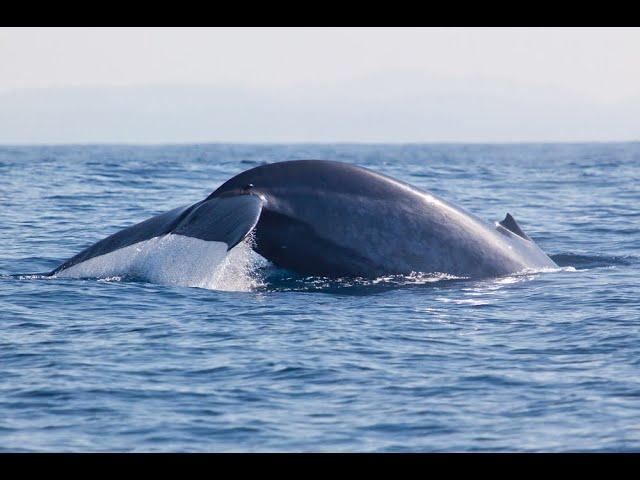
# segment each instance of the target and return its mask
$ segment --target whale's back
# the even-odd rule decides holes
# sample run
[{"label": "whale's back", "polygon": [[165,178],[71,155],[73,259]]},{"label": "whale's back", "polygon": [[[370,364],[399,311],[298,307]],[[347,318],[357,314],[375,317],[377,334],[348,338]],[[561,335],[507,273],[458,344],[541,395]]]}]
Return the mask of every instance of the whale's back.
[{"label": "whale's back", "polygon": [[309,275],[374,277],[382,275],[416,272],[441,273],[467,277],[498,276],[530,268],[556,266],[520,228],[510,215],[495,229],[465,210],[437,196],[400,181],[354,165],[322,160],[300,160],[263,165],[241,173],[227,181],[202,201],[161,214],[120,231],[92,245],[55,269],[52,274],[63,272],[96,258],[103,259],[98,264],[104,267],[107,255],[117,251],[137,253],[142,243],[169,236],[171,241],[162,243],[177,247],[174,254],[165,248],[163,255],[177,265],[180,261],[179,256],[193,251],[183,239],[196,239],[203,242],[198,248],[204,251],[226,252],[253,231],[257,253],[279,266]]},{"label": "whale's back", "polygon": [[258,252],[278,265],[304,273],[331,276],[376,276],[392,273],[407,273],[412,271],[439,272],[465,276],[490,276],[506,274],[528,268],[550,266],[554,263],[528,238],[504,235],[467,211],[439,197],[403,182],[358,166],[337,162],[318,160],[300,160],[263,165],[237,175],[213,192],[210,198],[248,191],[264,199],[263,211],[256,229],[256,247]]}]

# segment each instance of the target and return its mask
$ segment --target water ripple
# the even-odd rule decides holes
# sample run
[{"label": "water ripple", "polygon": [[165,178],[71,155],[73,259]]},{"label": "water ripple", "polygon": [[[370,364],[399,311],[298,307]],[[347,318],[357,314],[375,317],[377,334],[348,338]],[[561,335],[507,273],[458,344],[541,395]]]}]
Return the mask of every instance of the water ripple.
[{"label": "water ripple", "polygon": [[[0,241],[0,323],[0,451],[637,451],[640,447],[640,315],[638,210],[640,167],[640,143],[621,144],[499,145],[232,145],[0,147]],[[357,163],[428,189],[492,222],[512,211],[528,234],[560,265],[560,270],[529,272],[498,279],[473,280],[418,273],[369,279],[333,279],[297,276],[262,263],[249,270],[252,281],[226,291],[149,283],[141,279],[105,275],[102,279],[49,279],[32,272],[46,272],[87,245],[132,222],[204,197],[229,177],[254,165],[297,158],[325,158]]]}]

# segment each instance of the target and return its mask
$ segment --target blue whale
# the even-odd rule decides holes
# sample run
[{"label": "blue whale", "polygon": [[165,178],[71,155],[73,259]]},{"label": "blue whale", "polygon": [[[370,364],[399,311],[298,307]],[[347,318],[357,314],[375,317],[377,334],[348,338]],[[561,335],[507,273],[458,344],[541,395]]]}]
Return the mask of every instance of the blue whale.
[{"label": "blue whale", "polygon": [[254,250],[277,266],[303,274],[333,277],[374,277],[415,272],[436,273],[475,278],[502,276],[529,269],[558,268],[555,264],[520,227],[510,214],[494,225],[489,225],[463,209],[437,196],[403,182],[358,166],[326,160],[296,160],[262,165],[239,174],[227,181],[202,201],[161,214],[120,231],[94,244],[62,264],[49,274],[56,275],[79,266],[90,260],[167,235],[190,238],[222,245],[229,251],[252,232]]}]

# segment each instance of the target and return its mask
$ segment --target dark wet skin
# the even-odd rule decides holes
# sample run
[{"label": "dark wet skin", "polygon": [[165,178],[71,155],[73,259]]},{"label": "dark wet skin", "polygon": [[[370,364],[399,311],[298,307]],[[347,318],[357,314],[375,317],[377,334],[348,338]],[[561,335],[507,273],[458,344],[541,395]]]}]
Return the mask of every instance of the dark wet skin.
[{"label": "dark wet skin", "polygon": [[51,273],[56,273],[86,260],[150,238],[171,233],[212,241],[225,242],[230,249],[254,230],[255,251],[278,266],[303,274],[336,277],[353,276],[368,277],[415,272],[437,272],[466,277],[484,277],[506,275],[526,269],[556,267],[555,263],[529,238],[509,214],[495,229],[466,211],[434,195],[392,178],[349,164],[318,160],[300,160],[263,165],[239,174],[227,181],[203,201],[162,214],[121,231],[93,245],[63,264]]}]

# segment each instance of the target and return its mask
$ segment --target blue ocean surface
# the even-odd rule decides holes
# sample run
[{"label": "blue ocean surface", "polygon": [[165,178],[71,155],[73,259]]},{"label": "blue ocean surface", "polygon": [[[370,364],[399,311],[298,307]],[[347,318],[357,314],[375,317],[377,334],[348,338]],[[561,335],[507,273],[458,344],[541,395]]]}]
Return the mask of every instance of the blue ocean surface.
[{"label": "blue ocean surface", "polygon": [[[0,451],[640,451],[640,143],[593,144],[431,145],[300,145],[40,146],[0,147]],[[128,278],[47,279],[40,276],[99,239],[155,214],[202,199],[232,175],[267,162],[314,158],[351,162],[403,180],[458,204],[490,223],[511,212],[523,228],[562,268],[482,281],[440,278],[418,274],[366,280],[302,277],[261,262],[249,271],[231,272],[212,289],[159,284]]]}]

